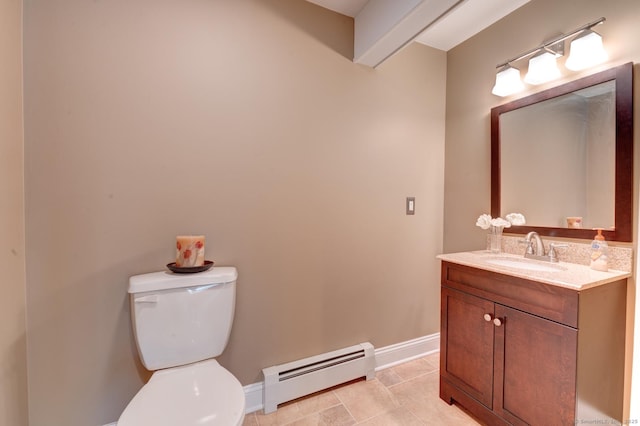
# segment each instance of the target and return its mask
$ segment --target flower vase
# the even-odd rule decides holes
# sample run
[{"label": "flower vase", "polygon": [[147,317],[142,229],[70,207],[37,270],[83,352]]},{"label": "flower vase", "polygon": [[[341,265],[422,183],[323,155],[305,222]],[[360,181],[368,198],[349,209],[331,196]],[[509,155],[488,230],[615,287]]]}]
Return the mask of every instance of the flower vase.
[{"label": "flower vase", "polygon": [[490,226],[489,231],[489,251],[492,253],[497,254],[502,252],[502,235],[504,227],[500,226]]}]

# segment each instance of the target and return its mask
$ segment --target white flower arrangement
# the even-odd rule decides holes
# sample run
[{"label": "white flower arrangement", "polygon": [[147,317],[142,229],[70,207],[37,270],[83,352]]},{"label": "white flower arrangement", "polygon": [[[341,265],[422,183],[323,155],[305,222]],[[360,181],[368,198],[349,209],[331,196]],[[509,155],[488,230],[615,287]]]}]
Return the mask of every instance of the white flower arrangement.
[{"label": "white flower arrangement", "polygon": [[522,226],[526,224],[525,216],[519,213],[511,213],[507,215],[506,216],[506,220],[510,222],[512,226],[513,225],[518,226]]},{"label": "white flower arrangement", "polygon": [[508,228],[513,225],[518,226],[524,225],[526,222],[525,218],[522,214],[518,213],[511,213],[506,216],[506,220],[501,217],[493,218],[488,214],[483,214],[479,216],[476,222],[476,226],[486,230],[493,226],[498,227]]}]

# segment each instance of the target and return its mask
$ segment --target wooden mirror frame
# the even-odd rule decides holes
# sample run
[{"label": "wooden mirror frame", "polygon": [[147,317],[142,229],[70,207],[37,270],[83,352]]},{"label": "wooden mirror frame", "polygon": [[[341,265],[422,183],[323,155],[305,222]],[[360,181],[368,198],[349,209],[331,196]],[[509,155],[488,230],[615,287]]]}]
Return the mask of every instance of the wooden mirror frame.
[{"label": "wooden mirror frame", "polygon": [[[608,241],[632,242],[633,214],[633,63],[629,63],[566,83],[496,107],[491,109],[491,217],[501,216],[500,127],[500,114],[579,90],[608,81],[615,80],[616,126],[615,157],[615,228],[602,231]],[[531,231],[535,231],[544,236],[584,239],[592,239],[595,234],[590,228],[580,229],[524,225],[509,227],[508,233],[525,234]]]}]

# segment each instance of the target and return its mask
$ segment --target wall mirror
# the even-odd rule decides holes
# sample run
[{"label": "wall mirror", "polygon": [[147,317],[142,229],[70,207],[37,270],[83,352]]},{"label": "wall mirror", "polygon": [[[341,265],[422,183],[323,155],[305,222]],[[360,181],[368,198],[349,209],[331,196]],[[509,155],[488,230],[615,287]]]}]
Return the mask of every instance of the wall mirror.
[{"label": "wall mirror", "polygon": [[606,240],[628,242],[632,241],[633,194],[633,63],[627,63],[496,107],[491,110],[491,215],[504,217],[511,212],[521,212],[527,219],[526,226],[512,226],[509,233],[524,233],[535,231],[544,236],[591,239],[595,234],[592,228],[603,228]]}]

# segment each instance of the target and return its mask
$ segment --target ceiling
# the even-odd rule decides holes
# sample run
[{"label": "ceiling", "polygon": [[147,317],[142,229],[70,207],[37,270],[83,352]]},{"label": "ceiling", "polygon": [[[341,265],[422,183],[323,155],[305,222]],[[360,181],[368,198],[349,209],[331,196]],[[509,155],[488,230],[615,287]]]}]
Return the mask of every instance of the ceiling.
[{"label": "ceiling", "polygon": [[[530,1],[531,0],[465,0],[457,2],[454,7],[434,22],[425,22],[422,28],[426,28],[413,40],[431,47],[446,51],[451,49]],[[356,18],[361,11],[370,3],[382,3],[386,1],[386,7],[400,6],[407,3],[425,3],[429,0],[306,0],[318,5],[350,17]],[[438,1],[431,1],[434,5]]]}]

